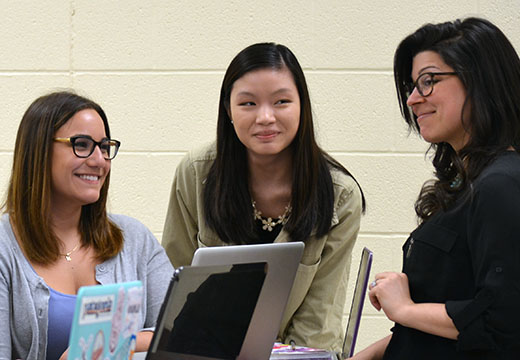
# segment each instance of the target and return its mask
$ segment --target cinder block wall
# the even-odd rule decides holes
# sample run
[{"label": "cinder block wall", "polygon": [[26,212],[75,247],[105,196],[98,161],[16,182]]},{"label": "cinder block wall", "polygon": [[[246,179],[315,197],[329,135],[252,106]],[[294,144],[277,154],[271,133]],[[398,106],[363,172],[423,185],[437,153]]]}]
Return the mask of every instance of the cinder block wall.
[{"label": "cinder block wall", "polygon": [[[49,0],[12,2],[1,0],[0,28],[0,188],[3,193],[7,185],[17,127],[25,109],[36,97],[58,88],[73,88],[99,102],[108,115],[114,137],[122,141],[121,152],[113,163],[110,205],[111,212],[128,214],[143,221],[160,240],[174,169],[187,150],[214,139],[219,88],[226,67],[237,52],[255,42],[272,41],[284,44],[293,50],[304,68],[309,84],[320,144],[354,173],[363,187],[368,203],[368,209],[353,256],[351,278],[355,277],[362,246],[369,246],[375,253],[374,272],[401,269],[401,245],[416,223],[413,204],[422,183],[432,175],[432,169],[424,153],[428,146],[413,134],[409,136],[399,114],[392,78],[392,60],[395,47],[402,38],[426,22],[439,22],[473,15],[485,17],[496,23],[520,51],[520,2],[513,0],[467,0],[456,2],[330,0],[322,1],[197,1],[189,0],[161,1]],[[367,303],[360,332],[358,350],[388,333],[391,323]]]}]

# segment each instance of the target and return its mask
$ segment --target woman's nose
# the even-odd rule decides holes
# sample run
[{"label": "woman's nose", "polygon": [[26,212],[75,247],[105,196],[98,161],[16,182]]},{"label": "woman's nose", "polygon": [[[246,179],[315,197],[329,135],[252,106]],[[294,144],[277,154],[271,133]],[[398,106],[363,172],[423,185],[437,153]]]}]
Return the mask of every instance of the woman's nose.
[{"label": "woman's nose", "polygon": [[264,123],[266,124],[275,121],[274,111],[273,111],[272,107],[268,106],[264,106],[259,109],[259,112],[257,116],[257,122],[260,123]]},{"label": "woman's nose", "polygon": [[99,146],[100,145],[95,145],[92,154],[88,157],[88,161],[91,166],[98,166],[100,167],[104,165],[107,160],[105,159],[103,154]]},{"label": "woman's nose", "polygon": [[417,103],[424,101],[424,97],[419,94],[419,92],[416,87],[415,87],[412,92],[409,96],[407,100],[407,105],[410,106],[411,106]]}]

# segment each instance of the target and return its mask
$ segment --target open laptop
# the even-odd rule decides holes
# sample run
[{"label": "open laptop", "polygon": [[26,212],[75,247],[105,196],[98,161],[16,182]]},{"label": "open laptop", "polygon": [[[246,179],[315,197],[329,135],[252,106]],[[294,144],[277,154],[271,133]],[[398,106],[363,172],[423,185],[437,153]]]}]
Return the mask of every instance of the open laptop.
[{"label": "open laptop", "polygon": [[354,349],[360,324],[364,301],[367,289],[369,276],[372,262],[373,254],[369,249],[364,248],[362,254],[355,287],[342,350],[340,353],[300,346],[293,346],[281,344],[277,344],[274,348],[270,359],[275,360],[305,359],[322,360],[343,360],[354,356]]},{"label": "open laptop", "polygon": [[143,287],[141,281],[133,281],[115,284],[89,286],[81,287],[78,292],[75,309],[69,340],[69,346],[68,359],[128,359],[135,349],[136,336],[138,328],[143,298]]},{"label": "open laptop", "polygon": [[[268,267],[266,262],[214,266],[182,267],[176,270],[172,279],[159,315],[151,345],[146,356],[146,360],[171,359],[237,359],[240,352],[268,272]],[[139,353],[136,358],[143,358]]]},{"label": "open laptop", "polygon": [[304,248],[304,242],[290,242],[288,243],[279,243],[248,245],[225,246],[201,248],[197,249],[192,260],[192,266],[234,264],[253,262],[266,262],[268,266],[268,272],[265,280],[265,284],[259,297],[257,307],[251,320],[251,324],[240,353],[237,359],[258,360],[268,359],[272,350],[292,287]]},{"label": "open laptop", "polygon": [[339,359],[346,359],[353,356],[361,319],[362,312],[369,279],[373,256],[372,251],[365,247],[362,252],[362,254],[355,287],[348,321],[341,356],[338,356]]}]

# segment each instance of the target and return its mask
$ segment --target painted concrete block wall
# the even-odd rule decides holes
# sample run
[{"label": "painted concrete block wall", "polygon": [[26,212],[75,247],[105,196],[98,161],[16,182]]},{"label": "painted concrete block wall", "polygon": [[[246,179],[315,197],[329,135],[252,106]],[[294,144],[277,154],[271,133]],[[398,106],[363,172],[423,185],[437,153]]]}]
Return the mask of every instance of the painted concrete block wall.
[{"label": "painted concrete block wall", "polygon": [[[413,204],[422,183],[433,175],[425,151],[428,146],[415,135],[409,135],[400,117],[392,80],[392,59],[395,48],[402,38],[426,22],[439,22],[473,15],[486,17],[497,24],[520,51],[520,3],[516,0],[413,1],[309,0],[283,2],[268,0],[256,3],[248,1],[158,1],[119,0],[15,1],[0,0],[0,161],[0,192],[4,192],[8,182],[17,127],[25,109],[36,97],[58,88],[73,88],[99,102],[108,115],[114,137],[122,141],[122,149],[112,166],[110,210],[139,218],[161,239],[171,181],[177,164],[187,150],[212,140],[214,136],[220,84],[226,67],[235,54],[247,45],[262,41],[280,42],[291,48],[299,59],[306,74],[313,103],[317,134],[321,145],[353,172],[363,187],[368,203],[368,209],[353,256],[351,278],[355,277],[362,247],[367,246],[375,251],[374,272],[401,269],[401,245],[416,224]],[[388,333],[391,323],[366,304],[359,342],[359,349]]]}]

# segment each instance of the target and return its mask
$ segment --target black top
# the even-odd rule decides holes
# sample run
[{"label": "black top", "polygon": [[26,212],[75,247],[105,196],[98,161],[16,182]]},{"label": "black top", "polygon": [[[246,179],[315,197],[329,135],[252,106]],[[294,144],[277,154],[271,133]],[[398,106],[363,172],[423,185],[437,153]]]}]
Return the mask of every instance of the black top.
[{"label": "black top", "polygon": [[412,300],[417,303],[444,303],[448,314],[460,333],[456,341],[428,334],[396,324],[392,330],[393,335],[385,353],[384,360],[433,359],[520,359],[520,243],[520,155],[515,152],[506,152],[490,164],[451,209],[437,213],[411,233],[403,248],[403,271],[408,277]]},{"label": "black top", "polygon": [[263,244],[266,243],[273,243],[276,238],[281,231],[283,227],[283,225],[282,224],[278,224],[273,227],[272,227],[271,231],[264,229],[264,225],[260,219],[255,219],[256,229],[258,236],[258,242]]}]

